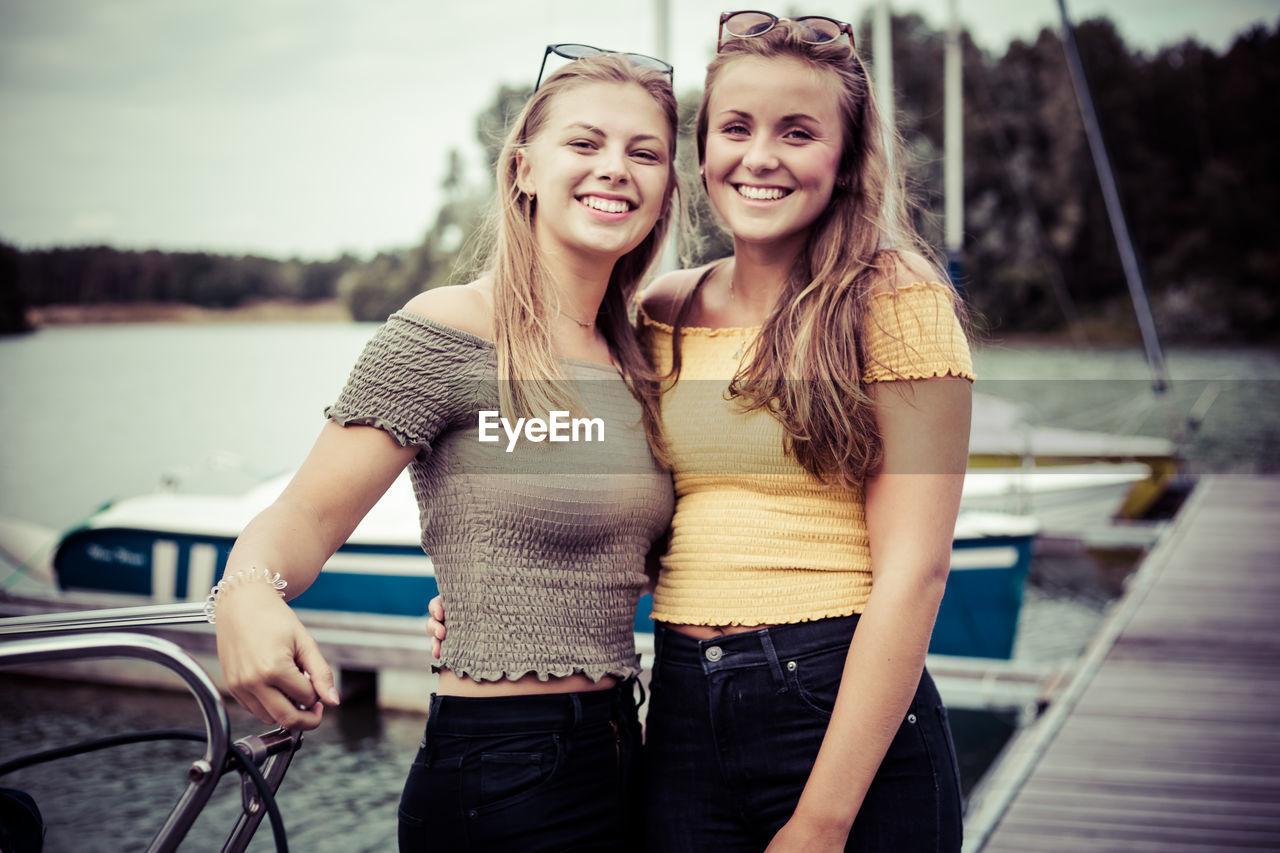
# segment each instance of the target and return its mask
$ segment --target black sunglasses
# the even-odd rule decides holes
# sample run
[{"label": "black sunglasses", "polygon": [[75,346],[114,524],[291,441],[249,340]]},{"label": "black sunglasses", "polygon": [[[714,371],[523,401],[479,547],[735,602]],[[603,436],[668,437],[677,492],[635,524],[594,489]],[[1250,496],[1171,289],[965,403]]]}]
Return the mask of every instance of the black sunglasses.
[{"label": "black sunglasses", "polygon": [[548,45],[545,50],[537,81],[535,91],[539,88],[548,56],[553,53],[568,60],[573,60],[605,54],[620,53],[634,65],[655,70],[664,73],[673,78],[673,67],[668,63],[660,59],[642,54],[601,49],[583,44],[562,43]]},{"label": "black sunglasses", "polygon": [[717,53],[723,45],[725,33],[737,38],[749,38],[765,34],[781,21],[791,22],[797,27],[804,42],[811,44],[825,44],[835,41],[843,34],[848,36],[851,49],[855,47],[853,31],[850,24],[823,16],[780,17],[767,12],[751,10],[721,13],[717,47]]}]

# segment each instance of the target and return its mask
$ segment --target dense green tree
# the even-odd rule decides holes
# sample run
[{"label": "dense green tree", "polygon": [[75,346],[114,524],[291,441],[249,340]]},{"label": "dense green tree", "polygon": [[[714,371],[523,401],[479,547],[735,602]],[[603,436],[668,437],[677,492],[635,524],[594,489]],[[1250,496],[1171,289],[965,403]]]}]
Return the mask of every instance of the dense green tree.
[{"label": "dense green tree", "polygon": [[[1162,335],[1169,340],[1276,340],[1280,322],[1280,241],[1275,240],[1274,212],[1280,205],[1280,160],[1272,152],[1280,127],[1274,93],[1280,90],[1280,28],[1255,27],[1220,54],[1190,40],[1149,55],[1128,49],[1110,21],[1095,18],[1077,26],[1076,37],[1129,225]],[[965,293],[976,313],[996,332],[1070,328],[1074,333],[1137,337],[1126,285],[1058,32],[1046,29],[1031,41],[1015,41],[1000,55],[986,54],[962,36],[964,77]],[[475,120],[485,174],[470,181],[460,152],[451,151],[432,222],[416,247],[382,253],[364,264],[349,256],[313,263],[191,253],[124,252],[101,246],[0,253],[0,306],[78,302],[179,301],[226,307],[261,298],[324,299],[340,294],[358,318],[380,320],[419,291],[475,275],[468,260],[493,187],[493,167],[509,124],[531,94],[528,87],[501,87]],[[943,36],[915,14],[892,23],[896,116],[920,231],[933,244],[942,240]],[[679,169],[697,239],[687,249],[688,260],[699,262],[726,255],[732,246],[700,186],[692,131],[700,92],[681,93]],[[858,49],[874,68],[868,20],[858,26]]]}]

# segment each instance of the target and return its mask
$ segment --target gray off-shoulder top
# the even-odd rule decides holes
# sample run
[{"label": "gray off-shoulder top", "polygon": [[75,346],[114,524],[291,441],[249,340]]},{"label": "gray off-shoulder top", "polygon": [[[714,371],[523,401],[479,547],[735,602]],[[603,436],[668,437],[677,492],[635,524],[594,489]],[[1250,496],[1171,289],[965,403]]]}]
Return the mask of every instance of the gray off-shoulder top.
[{"label": "gray off-shoulder top", "polygon": [[[409,468],[419,507],[423,549],[432,557],[449,624],[439,667],[483,682],[535,673],[539,679],[581,673],[596,681],[607,674],[624,679],[639,673],[633,630],[636,606],[645,581],[644,560],[649,547],[669,524],[674,500],[670,476],[652,459],[641,424],[641,409],[614,367],[565,359],[565,373],[581,404],[555,433],[568,441],[532,441],[524,431],[514,445],[494,415],[487,416],[486,434],[498,440],[481,442],[481,415],[499,409],[495,347],[487,340],[403,310],[391,316],[367,344],[338,399],[325,413],[337,424],[381,427],[402,445],[420,447]],[[573,441],[572,418],[582,418]]]}]

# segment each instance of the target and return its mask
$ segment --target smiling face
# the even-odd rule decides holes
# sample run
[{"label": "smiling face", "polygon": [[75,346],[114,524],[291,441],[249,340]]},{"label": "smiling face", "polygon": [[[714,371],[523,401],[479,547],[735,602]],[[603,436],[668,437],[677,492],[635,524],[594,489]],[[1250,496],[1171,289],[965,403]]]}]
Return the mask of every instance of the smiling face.
[{"label": "smiling face", "polygon": [[615,260],[638,246],[653,228],[663,209],[670,173],[671,134],[663,111],[645,89],[634,83],[591,82],[560,92],[548,106],[546,119],[524,150],[517,152],[517,184],[521,191],[536,196],[534,235],[541,249],[547,253],[575,252]]},{"label": "smiling face", "polygon": [[831,200],[843,144],[838,81],[833,75],[791,57],[764,58],[745,56],[726,65],[716,79],[707,101],[707,133],[703,164],[709,199],[733,232],[735,242],[783,252],[797,252],[810,228]]}]

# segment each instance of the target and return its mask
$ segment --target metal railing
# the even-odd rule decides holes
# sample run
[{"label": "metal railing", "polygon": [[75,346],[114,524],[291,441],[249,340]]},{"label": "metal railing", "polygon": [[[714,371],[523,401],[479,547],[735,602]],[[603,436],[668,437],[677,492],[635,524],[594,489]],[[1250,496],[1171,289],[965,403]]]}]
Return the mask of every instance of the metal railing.
[{"label": "metal railing", "polygon": [[[187,768],[188,785],[146,850],[150,853],[168,853],[177,849],[223,776],[233,768],[240,773],[242,810],[222,849],[226,853],[242,853],[264,816],[270,815],[277,850],[287,850],[283,824],[273,798],[302,739],[302,733],[279,729],[231,742],[229,719],[218,688],[197,662],[172,641],[146,635],[109,631],[105,629],[203,621],[202,603],[135,607],[0,619],[0,666],[111,658],[132,658],[152,662],[177,673],[197,701],[204,721],[204,754]],[[0,765],[0,774],[59,757],[153,737],[175,737],[173,732],[152,732],[124,738],[105,738],[30,756]],[[200,740],[199,732],[180,733]]]}]

